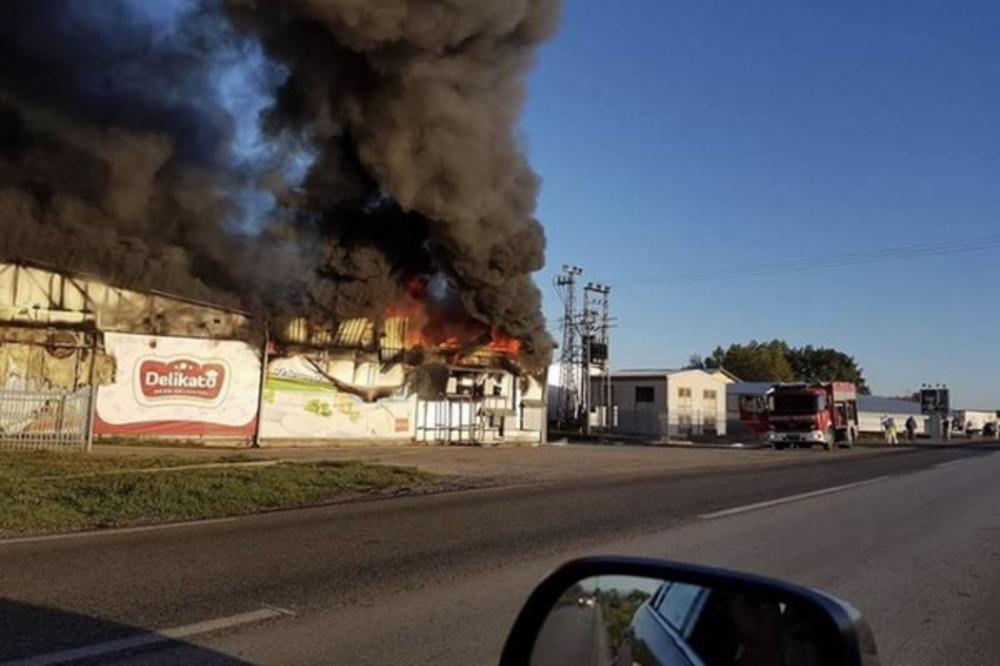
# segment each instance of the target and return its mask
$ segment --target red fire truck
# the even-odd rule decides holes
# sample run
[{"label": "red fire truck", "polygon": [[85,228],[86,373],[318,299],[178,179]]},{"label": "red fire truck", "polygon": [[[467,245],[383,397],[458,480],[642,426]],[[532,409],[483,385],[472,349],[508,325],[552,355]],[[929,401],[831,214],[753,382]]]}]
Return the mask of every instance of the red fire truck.
[{"label": "red fire truck", "polygon": [[768,393],[768,440],[777,450],[792,446],[812,446],[820,443],[828,451],[835,446],[850,447],[857,440],[858,428],[857,390],[854,384],[849,382],[825,382],[813,384],[776,384]]},{"label": "red fire truck", "polygon": [[768,431],[768,423],[767,419],[769,390],[765,394],[738,395],[739,420],[741,425],[756,437],[764,437]]}]

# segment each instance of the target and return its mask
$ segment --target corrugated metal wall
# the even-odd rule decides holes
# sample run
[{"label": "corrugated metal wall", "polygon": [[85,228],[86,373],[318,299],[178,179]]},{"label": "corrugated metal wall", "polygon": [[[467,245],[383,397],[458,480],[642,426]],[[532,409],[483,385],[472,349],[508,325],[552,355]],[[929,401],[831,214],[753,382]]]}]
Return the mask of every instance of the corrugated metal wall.
[{"label": "corrugated metal wall", "polygon": [[97,325],[101,330],[196,337],[246,338],[250,332],[250,318],[246,313],[151,292],[145,293],[110,286],[93,278],[68,274],[36,266],[0,262],[0,321],[15,322],[31,325]]}]

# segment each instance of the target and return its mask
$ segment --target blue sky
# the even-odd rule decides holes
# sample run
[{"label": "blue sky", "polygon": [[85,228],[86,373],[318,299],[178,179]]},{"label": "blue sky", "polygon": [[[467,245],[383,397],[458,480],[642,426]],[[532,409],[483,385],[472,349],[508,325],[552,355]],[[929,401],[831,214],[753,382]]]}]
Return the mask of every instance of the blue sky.
[{"label": "blue sky", "polygon": [[[542,52],[532,79],[522,125],[525,149],[544,182],[538,212],[548,235],[548,267],[536,276],[546,296],[546,316],[555,323],[561,311],[550,282],[563,263],[582,265],[585,279],[612,284],[613,311],[619,319],[612,346],[615,367],[673,366],[723,343],[780,337],[793,344],[832,345],[856,356],[876,393],[897,394],[928,382],[947,382],[958,406],[1000,408],[1000,39],[1000,4],[983,2],[755,2],[632,0],[622,3],[567,0],[560,32]],[[693,280],[676,274],[928,244],[942,245],[994,235],[993,245],[979,251],[938,254],[760,276],[738,271],[723,279]]]}]

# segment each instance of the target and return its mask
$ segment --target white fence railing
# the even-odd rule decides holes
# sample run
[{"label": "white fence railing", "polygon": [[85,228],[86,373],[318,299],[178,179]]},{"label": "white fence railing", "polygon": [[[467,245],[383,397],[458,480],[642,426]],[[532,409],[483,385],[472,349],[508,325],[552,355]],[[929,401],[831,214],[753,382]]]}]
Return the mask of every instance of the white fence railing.
[{"label": "white fence railing", "polygon": [[89,386],[73,391],[42,391],[7,389],[0,389],[0,449],[62,449],[85,448],[87,444],[91,404]]}]

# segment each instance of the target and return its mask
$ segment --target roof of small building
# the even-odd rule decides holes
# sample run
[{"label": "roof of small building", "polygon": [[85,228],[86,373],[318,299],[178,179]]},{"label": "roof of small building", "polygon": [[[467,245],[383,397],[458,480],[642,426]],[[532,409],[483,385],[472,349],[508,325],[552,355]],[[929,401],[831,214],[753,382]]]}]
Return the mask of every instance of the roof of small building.
[{"label": "roof of small building", "polygon": [[775,382],[735,382],[727,385],[727,394],[740,395],[762,395],[774,386]]},{"label": "roof of small building", "polygon": [[730,379],[734,383],[743,383],[740,378],[730,371],[723,367],[719,367],[715,368],[709,368],[705,370],[711,374],[716,373],[721,374]]},{"label": "roof of small building", "polygon": [[[682,373],[691,372],[700,372],[709,377],[714,377],[711,372],[697,368],[659,368],[641,369],[626,369],[614,370],[610,373],[612,378],[660,378]],[[599,375],[594,377],[599,379]]]},{"label": "roof of small building", "polygon": [[918,415],[921,414],[921,406],[919,402],[890,397],[867,395],[858,395],[858,410],[862,412],[902,413]]}]

